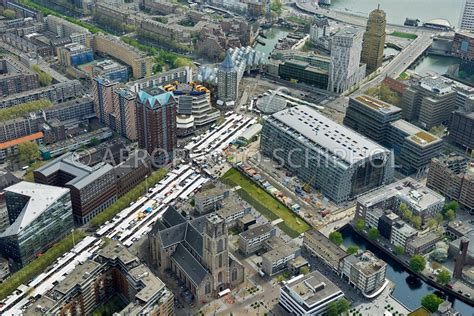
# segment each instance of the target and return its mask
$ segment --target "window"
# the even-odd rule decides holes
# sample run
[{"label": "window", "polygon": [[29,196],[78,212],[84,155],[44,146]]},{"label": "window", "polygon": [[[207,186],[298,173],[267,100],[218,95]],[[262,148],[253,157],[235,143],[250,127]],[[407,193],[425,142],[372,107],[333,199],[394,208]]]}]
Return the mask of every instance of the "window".
[{"label": "window", "polygon": [[223,278],[223,274],[224,273],[220,272],[218,274],[218,282],[221,283]]},{"label": "window", "polygon": [[211,291],[211,286],[209,282],[205,285],[205,293],[206,295],[210,293]]},{"label": "window", "polygon": [[221,268],[223,264],[223,256],[221,253],[219,256],[219,263],[218,264],[219,268]]},{"label": "window", "polygon": [[237,270],[235,267],[232,271],[231,276],[231,281],[236,281],[237,279]]}]

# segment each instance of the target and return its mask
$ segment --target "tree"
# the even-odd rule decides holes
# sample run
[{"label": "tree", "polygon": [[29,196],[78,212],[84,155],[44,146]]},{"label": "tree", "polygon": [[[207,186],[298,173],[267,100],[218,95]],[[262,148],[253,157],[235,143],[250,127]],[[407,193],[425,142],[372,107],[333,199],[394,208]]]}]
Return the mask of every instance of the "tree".
[{"label": "tree", "polygon": [[8,19],[12,19],[16,17],[16,12],[13,10],[9,9],[5,9],[2,14]]},{"label": "tree", "polygon": [[439,305],[443,302],[443,299],[434,294],[428,294],[424,296],[421,301],[422,306],[426,308],[429,311],[433,313],[435,313],[438,309]]},{"label": "tree", "polygon": [[348,247],[346,252],[349,254],[353,254],[358,253],[356,252],[360,249],[356,246],[351,246],[349,247]]},{"label": "tree", "polygon": [[272,12],[273,12],[278,16],[280,16],[282,12],[283,6],[283,4],[281,0],[271,0],[270,8]]},{"label": "tree", "polygon": [[329,233],[329,239],[335,244],[339,246],[342,244],[343,240],[343,238],[340,232],[336,231]]},{"label": "tree", "polygon": [[435,218],[437,222],[437,227],[438,227],[440,226],[438,225],[442,223],[444,219],[443,214],[439,213],[435,215]]},{"label": "tree", "polygon": [[45,72],[37,65],[33,65],[32,68],[32,70],[36,72],[39,76],[40,85],[43,87],[48,86],[52,83],[52,76]]},{"label": "tree", "polygon": [[358,219],[355,224],[355,229],[358,231],[362,231],[364,229],[365,225],[365,221],[362,219]]},{"label": "tree", "polygon": [[338,313],[341,314],[346,314],[348,312],[349,308],[349,303],[346,298],[342,298],[337,301],[338,307]]},{"label": "tree", "polygon": [[370,228],[368,232],[368,238],[372,240],[378,239],[380,235],[379,231],[375,228]]},{"label": "tree", "polygon": [[419,273],[423,271],[425,269],[426,265],[426,261],[424,257],[420,255],[415,255],[411,257],[410,260],[409,264],[411,269],[417,273]]},{"label": "tree", "polygon": [[422,222],[422,218],[419,216],[413,216],[410,221],[413,226],[417,229],[420,229],[421,227]]},{"label": "tree", "polygon": [[304,274],[305,275],[309,273],[310,271],[309,267],[307,266],[305,266],[300,269],[300,274]]},{"label": "tree", "polygon": [[25,142],[18,145],[18,158],[21,163],[25,163],[28,164],[32,161],[38,159],[40,156],[39,147],[37,143],[31,141],[29,142]]},{"label": "tree", "polygon": [[413,215],[409,208],[408,207],[405,203],[401,203],[399,207],[399,210],[401,214],[403,219],[406,221],[410,221]]},{"label": "tree", "polygon": [[444,285],[448,284],[451,280],[451,275],[448,271],[443,269],[437,274],[436,279],[437,277],[437,282]]},{"label": "tree", "polygon": [[405,252],[405,251],[404,247],[397,245],[399,246],[395,246],[394,250],[395,254],[400,255],[404,254]]},{"label": "tree", "polygon": [[327,316],[338,316],[339,314],[338,309],[339,311],[338,304],[336,301],[333,301],[328,304],[327,312]]},{"label": "tree", "polygon": [[456,217],[456,211],[452,209],[450,209],[446,211],[445,215],[447,220],[451,221],[455,219]]},{"label": "tree", "polygon": [[438,226],[438,223],[436,218],[430,218],[427,222],[428,227],[431,229],[432,229]]},{"label": "tree", "polygon": [[396,105],[400,102],[400,99],[397,94],[390,89],[388,85],[382,84],[379,86],[371,88],[370,88],[365,92],[369,95],[377,98],[383,101],[391,104]]},{"label": "tree", "polygon": [[445,203],[444,208],[445,213],[448,210],[452,210],[457,211],[459,208],[459,204],[458,202],[453,200],[454,201],[452,201]]},{"label": "tree", "polygon": [[90,146],[94,147],[100,144],[100,140],[94,137],[90,139]]}]

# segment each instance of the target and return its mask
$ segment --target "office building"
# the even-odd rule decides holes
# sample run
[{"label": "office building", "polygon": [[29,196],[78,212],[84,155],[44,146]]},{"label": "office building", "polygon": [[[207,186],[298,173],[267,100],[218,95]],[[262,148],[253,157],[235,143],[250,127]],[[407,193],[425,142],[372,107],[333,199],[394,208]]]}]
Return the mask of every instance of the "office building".
[{"label": "office building", "polygon": [[361,58],[361,62],[366,64],[367,69],[366,70],[367,75],[372,73],[382,66],[384,52],[384,48],[386,36],[386,13],[378,7],[378,8],[372,11],[369,15],[365,33],[364,32]]},{"label": "office building", "polygon": [[348,256],[343,259],[341,263],[340,274],[342,279],[347,281],[352,286],[356,288],[363,293],[364,296],[369,296],[373,295],[383,287],[386,282],[386,276],[387,264],[382,260],[378,258],[370,251],[366,250],[367,251],[359,251],[356,253]]},{"label": "office building", "polygon": [[432,251],[435,246],[437,242],[441,241],[443,236],[439,236],[437,233],[429,232],[424,235],[418,235],[417,238],[411,240],[406,243],[406,247],[405,252],[407,255],[412,256],[416,254],[420,254],[423,255],[427,253]]},{"label": "office building", "polygon": [[269,223],[264,224],[252,227],[245,231],[239,234],[239,250],[245,255],[250,255],[262,249],[263,247],[263,242],[268,239],[276,235],[276,229]]},{"label": "office building", "polygon": [[61,65],[68,67],[72,67],[88,63],[94,60],[92,49],[81,44],[77,43],[70,43],[58,49],[58,55]]},{"label": "office building", "polygon": [[196,302],[208,301],[222,291],[236,286],[244,281],[244,268],[231,254],[228,248],[228,232],[224,220],[216,214],[205,215],[189,221],[184,218],[174,207],[169,207],[164,213],[162,218],[155,224],[148,236],[152,262],[156,262],[156,267],[162,274],[169,270],[174,272],[190,291]]},{"label": "office building", "polygon": [[[460,59],[459,64],[459,70],[470,76],[474,73],[474,35],[471,30],[467,31],[459,30],[455,34],[452,46],[452,54]],[[474,7],[474,2],[469,4]],[[466,0],[470,2],[470,0]]]},{"label": "office building", "polygon": [[469,112],[458,110],[453,112],[450,120],[448,129],[449,133],[448,138],[450,140],[458,145],[470,150],[474,149],[474,112]]},{"label": "office building", "polygon": [[311,63],[311,61],[303,61],[295,59],[290,59],[283,62],[279,64],[278,74],[280,78],[286,80],[291,81],[295,81],[308,84],[316,87],[322,89],[326,90],[328,86],[329,74],[329,61],[327,58],[320,56],[322,57],[316,57],[322,62],[317,65]]},{"label": "office building", "polygon": [[366,136],[380,144],[385,144],[389,134],[390,127],[389,123],[397,120],[401,118],[401,109],[397,107],[367,95],[360,95],[356,97],[350,97],[349,102],[344,119],[344,124],[354,130]]},{"label": "office building", "polygon": [[441,152],[443,141],[442,139],[430,133],[425,131],[414,125],[404,120],[398,120],[390,123],[388,137],[385,143],[389,148],[392,148],[395,155],[395,161],[397,164],[400,171],[406,175],[415,174],[424,174],[429,165],[432,158],[438,156]]},{"label": "office building", "polygon": [[140,262],[139,258],[133,255],[122,245],[116,241],[111,241],[99,250],[97,256],[87,259],[77,266],[64,277],[53,282],[53,288],[47,291],[33,304],[26,309],[25,315],[45,315],[74,314],[89,315],[108,302],[114,297],[118,298],[123,304],[124,308],[114,312],[118,315],[162,315],[167,316],[174,315],[174,295],[158,277],[145,265]]},{"label": "office building", "polygon": [[131,81],[126,83],[126,87],[132,92],[137,93],[141,90],[162,86],[165,86],[176,82],[183,83],[187,83],[193,81],[193,68],[186,66],[159,73],[139,80]]},{"label": "office building", "polygon": [[[388,240],[391,240],[392,230],[392,229],[397,221],[399,221],[400,217],[396,214],[394,213],[390,210],[385,210],[383,215],[379,218],[378,223],[377,225],[371,227],[377,228],[379,231],[381,236],[382,236]],[[370,216],[368,215],[374,211],[370,212],[366,213],[367,218]],[[373,209],[376,210],[380,210],[378,209]],[[370,227],[372,226],[367,226]]]},{"label": "office building", "polygon": [[401,247],[405,249],[407,248],[407,243],[417,238],[418,234],[417,230],[408,224],[401,220],[397,220],[392,227],[390,238],[390,243],[397,247]]},{"label": "office building", "polygon": [[66,153],[33,171],[35,182],[37,183],[53,185],[68,188],[70,191],[74,218],[77,223],[82,225],[88,222],[96,215],[112,204],[117,199],[116,184],[114,169],[110,164],[100,164],[94,167],[87,166],[75,161],[72,153]]},{"label": "office building", "polygon": [[129,154],[129,156],[125,160],[114,166],[114,171],[116,180],[117,192],[117,197],[121,197],[146,179],[152,172],[152,168],[151,159],[147,152],[143,150],[136,150]]},{"label": "office building", "polygon": [[430,166],[427,179],[427,187],[439,192],[450,200],[454,200],[458,201],[461,207],[473,213],[474,211],[474,166],[468,159],[452,153],[451,155],[438,157],[433,159]]},{"label": "office building", "polygon": [[445,201],[443,196],[411,178],[405,178],[368,193],[357,198],[355,218],[356,220],[360,218],[365,219],[374,209],[379,208],[383,210],[391,210],[400,215],[400,204],[405,204],[414,216],[420,216],[424,225],[428,219],[435,217],[438,213],[442,211]]},{"label": "office building", "polygon": [[128,81],[129,75],[128,67],[112,60],[107,59],[97,63],[93,68],[92,72],[94,76],[101,76],[106,78],[112,81],[123,82],[123,83]]},{"label": "office building", "polygon": [[10,225],[4,232],[0,234],[0,249],[3,255],[9,258],[12,269],[17,270],[29,263],[65,236],[69,234],[74,227],[71,201],[68,189],[46,185],[23,181],[13,185],[5,189],[5,197],[8,213]]},{"label": "office building", "polygon": [[0,109],[8,108],[23,103],[25,103],[42,99],[48,99],[54,104],[63,102],[80,96],[81,98],[84,94],[84,90],[81,84],[78,80],[69,80],[67,81],[58,83],[47,87],[43,87],[11,95],[7,97],[0,98]]},{"label": "office building", "polygon": [[127,44],[117,37],[110,35],[99,34],[94,35],[92,47],[96,54],[105,54],[121,61],[132,68],[132,76],[137,79],[143,78],[152,75],[153,57],[147,55],[143,52]]},{"label": "office building", "polygon": [[414,84],[406,88],[402,96],[400,105],[402,109],[402,115],[405,120],[417,122],[423,128],[427,130],[442,124],[447,124],[451,116],[451,113],[455,110],[456,92],[453,88],[452,81],[440,76],[428,76],[420,79]]},{"label": "office building", "polygon": [[469,233],[473,231],[474,231],[474,225],[473,225],[468,222],[462,221],[458,220],[460,221],[453,221],[449,222],[445,232],[447,236],[451,237],[454,240],[467,235]]},{"label": "office building", "polygon": [[177,104],[176,100],[171,92],[165,92],[161,90],[152,89],[142,90],[138,93],[136,101],[136,116],[138,140],[139,148],[146,149],[156,163],[161,164],[165,163],[173,158],[175,148],[177,144],[176,123],[176,110]]},{"label": "office building", "polygon": [[325,315],[328,309],[328,305],[344,297],[344,293],[332,282],[320,273],[317,270],[309,274],[296,276],[285,283],[280,289],[279,304],[291,315],[305,316],[318,315]]},{"label": "office building", "polygon": [[473,32],[474,30],[474,1],[472,0],[463,0],[463,3],[461,11],[460,25],[459,26],[461,30],[464,30],[469,32]]},{"label": "office building", "polygon": [[5,56],[0,58],[0,96],[5,97],[14,94],[39,88],[40,87],[38,74],[37,74],[21,63],[21,62]]},{"label": "office building", "polygon": [[303,239],[303,245],[309,253],[313,256],[317,256],[322,260],[331,268],[335,271],[339,270],[341,260],[347,256],[347,253],[343,249],[336,245],[332,242],[318,230],[313,229],[305,232]]},{"label": "office building", "polygon": [[300,249],[297,245],[292,242],[288,243],[280,237],[274,236],[264,242],[264,248],[268,251],[261,256],[262,260],[262,270],[267,276],[272,276],[283,271],[287,269],[290,261],[294,259],[300,255]]},{"label": "office building", "polygon": [[114,124],[116,132],[122,136],[132,141],[136,141],[138,136],[137,135],[136,110],[136,94],[125,88],[114,88],[112,98],[114,113],[113,117],[115,120],[115,124]]},{"label": "office building", "polygon": [[329,73],[329,79],[328,90],[333,92],[340,93],[348,90],[359,83],[365,77],[366,69],[366,64],[360,64],[362,47],[362,40],[363,36],[362,31],[353,27],[352,27],[341,30],[332,37],[331,50],[331,61]]},{"label": "office building", "polygon": [[90,46],[91,35],[90,31],[83,27],[51,14],[46,17],[46,26],[48,30],[56,34],[60,38],[69,38],[72,42],[81,44],[86,46]]},{"label": "office building", "polygon": [[322,17],[316,16],[314,21],[315,22],[311,24],[309,33],[311,42],[315,45],[318,45],[322,39],[329,36],[329,29],[330,27],[328,19],[326,17]]},{"label": "office building", "polygon": [[[276,113],[266,119],[261,134],[261,153],[274,159],[283,160],[284,167],[304,181],[321,190],[324,195],[337,203],[343,202],[367,191],[378,187],[390,181],[393,175],[392,157],[390,151],[355,132],[334,122],[308,106],[298,105],[298,106],[285,110]],[[290,154],[298,151],[298,155]]]},{"label": "office building", "polygon": [[236,101],[238,95],[239,87],[239,75],[233,60],[230,54],[228,53],[225,58],[223,62],[221,63],[217,72],[217,99],[225,103],[229,102],[231,103]]}]

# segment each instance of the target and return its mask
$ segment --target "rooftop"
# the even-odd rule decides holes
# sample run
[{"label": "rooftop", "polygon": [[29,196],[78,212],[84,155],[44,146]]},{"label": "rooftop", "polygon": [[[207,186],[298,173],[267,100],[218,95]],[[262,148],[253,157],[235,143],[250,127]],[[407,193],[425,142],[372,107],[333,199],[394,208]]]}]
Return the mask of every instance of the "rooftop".
[{"label": "rooftop", "polygon": [[384,114],[401,112],[400,108],[388,103],[382,101],[367,95],[361,95],[354,98],[354,99],[359,102],[359,103],[378,111],[383,112]]},{"label": "rooftop", "polygon": [[408,242],[411,246],[415,248],[415,249],[434,241],[440,240],[441,239],[437,234],[433,232],[430,232],[422,236],[418,235],[418,238],[416,238]]},{"label": "rooftop", "polygon": [[241,233],[239,234],[240,238],[242,238],[246,240],[250,240],[258,236],[269,233],[270,232],[275,229],[270,223],[266,223],[261,225],[248,229],[248,230]]},{"label": "rooftop", "polygon": [[472,231],[474,231],[474,226],[471,224],[467,222],[459,221],[452,221],[448,223],[448,229],[454,230],[455,231],[462,235],[465,235]]},{"label": "rooftop", "polygon": [[343,249],[336,245],[332,242],[323,234],[319,231],[315,229],[311,229],[313,230],[309,230],[304,233],[305,238],[310,237],[314,240],[315,240],[324,245],[326,249],[334,255],[338,257],[339,259],[340,260],[347,256],[347,254]]},{"label": "rooftop", "polygon": [[277,123],[283,129],[301,142],[308,143],[309,146],[318,147],[333,154],[333,155],[349,164],[353,164],[370,157],[375,154],[388,153],[388,150],[378,144],[354,131],[331,120],[315,110],[305,105],[299,105],[273,114],[269,120]]},{"label": "rooftop", "polygon": [[420,78],[419,84],[421,87],[429,91],[439,95],[453,92],[452,83],[452,81],[445,78],[441,76],[428,76],[421,79]]},{"label": "rooftop", "polygon": [[44,136],[43,132],[39,132],[32,134],[28,135],[18,138],[8,141],[1,143],[0,144],[0,150],[10,148],[20,144],[23,143],[39,139],[43,137]]},{"label": "rooftop", "polygon": [[389,123],[393,126],[392,127],[396,128],[405,134],[406,134],[409,139],[419,145],[426,146],[436,143],[442,142],[442,139],[430,133],[425,131],[418,127],[402,119]]},{"label": "rooftop", "polygon": [[300,275],[288,281],[286,285],[283,286],[282,290],[285,291],[298,302],[302,302],[306,307],[310,307],[331,297],[338,296],[343,296],[343,292],[333,283],[319,272],[315,271],[304,276]]},{"label": "rooftop", "polygon": [[344,260],[348,261],[353,267],[363,273],[365,276],[369,276],[378,272],[386,267],[388,265],[384,261],[375,256],[372,252],[367,250],[363,252],[361,251],[357,253],[347,256]]}]

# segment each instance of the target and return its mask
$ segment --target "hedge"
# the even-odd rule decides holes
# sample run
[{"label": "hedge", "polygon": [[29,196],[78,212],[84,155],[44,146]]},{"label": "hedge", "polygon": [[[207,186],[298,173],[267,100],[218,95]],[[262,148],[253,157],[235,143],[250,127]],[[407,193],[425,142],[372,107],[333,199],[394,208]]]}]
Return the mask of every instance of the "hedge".
[{"label": "hedge", "polygon": [[147,180],[149,188],[153,186],[161,180],[167,173],[167,169],[161,168],[150,175],[148,179],[143,181],[132,189],[103,211],[95,216],[90,222],[91,227],[97,228],[106,222],[110,220],[117,214],[124,209],[129,206],[132,201],[136,201],[139,197],[145,193]]},{"label": "hedge", "polygon": [[[19,285],[27,283],[35,277],[46,270],[47,267],[51,265],[54,261],[72,248],[73,244],[72,234],[70,234],[50,248],[39,257],[16,272],[10,277],[5,280],[0,286],[0,301],[16,290]],[[75,230],[74,233],[74,240],[76,244],[83,239],[86,235],[83,231]]]}]

